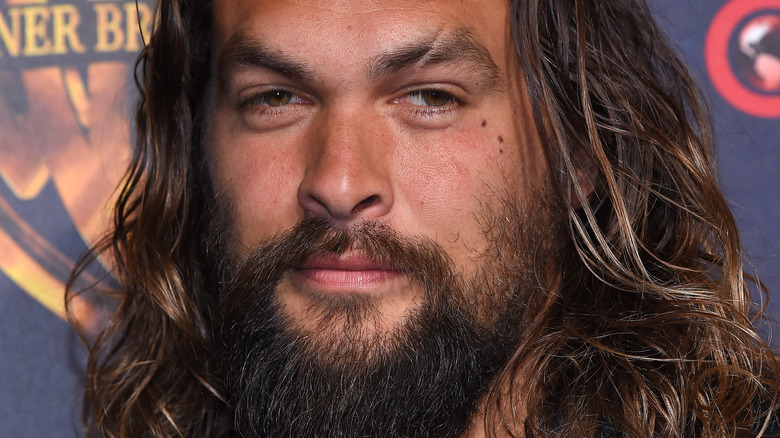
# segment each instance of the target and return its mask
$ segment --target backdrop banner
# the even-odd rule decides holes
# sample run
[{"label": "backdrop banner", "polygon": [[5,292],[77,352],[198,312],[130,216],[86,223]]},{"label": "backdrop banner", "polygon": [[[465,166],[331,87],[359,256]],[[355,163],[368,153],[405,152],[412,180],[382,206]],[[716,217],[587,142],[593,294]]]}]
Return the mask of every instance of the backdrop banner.
[{"label": "backdrop banner", "polygon": [[[0,437],[83,437],[79,420],[84,349],[65,319],[62,290],[75,261],[100,237],[110,220],[110,206],[131,151],[132,115],[136,92],[133,83],[134,61],[149,31],[154,14],[152,0],[132,1],[70,0],[0,0]],[[780,0],[650,0],[651,6],[708,97],[715,120],[718,144],[719,178],[738,220],[750,263],[748,272],[757,274],[770,290],[769,315],[780,315],[780,69]],[[77,317],[88,330],[99,326],[108,305],[86,295],[73,302]],[[109,278],[110,261],[102,260],[85,274],[82,285]],[[771,340],[771,323],[762,328]]]}]

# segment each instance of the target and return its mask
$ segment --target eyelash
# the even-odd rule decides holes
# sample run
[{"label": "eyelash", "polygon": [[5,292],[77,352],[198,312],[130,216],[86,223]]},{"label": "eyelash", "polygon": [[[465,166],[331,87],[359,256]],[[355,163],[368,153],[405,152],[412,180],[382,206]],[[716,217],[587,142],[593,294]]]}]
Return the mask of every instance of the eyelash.
[{"label": "eyelash", "polygon": [[409,103],[413,108],[412,113],[417,117],[427,118],[446,115],[456,110],[465,104],[464,100],[445,90],[438,88],[423,88],[410,91],[394,101],[396,103],[403,103],[402,100],[407,99],[424,100],[426,94],[431,95],[440,95],[437,97],[446,101],[439,105],[427,105],[415,103]]},{"label": "eyelash", "polygon": [[[283,107],[293,104],[306,104],[311,103],[307,99],[294,92],[281,88],[275,88],[246,96],[241,98],[238,103],[239,110],[244,110],[262,108],[262,111],[268,111],[272,112],[281,111]],[[290,99],[290,101],[276,105],[272,104],[269,104],[268,100],[274,98],[274,94],[281,94]]]},{"label": "eyelash", "polygon": [[[422,88],[409,91],[402,96],[391,101],[397,104],[408,104],[408,112],[415,117],[422,119],[427,119],[445,116],[450,114],[465,104],[464,100],[452,93],[440,88]],[[240,98],[237,106],[240,112],[256,112],[263,116],[271,116],[280,115],[290,110],[290,105],[305,105],[313,103],[299,94],[284,88],[269,89]],[[428,105],[410,102],[414,100],[423,101],[432,96],[436,99],[445,101],[438,105]],[[268,100],[280,97],[288,101],[277,104],[271,104]]]}]

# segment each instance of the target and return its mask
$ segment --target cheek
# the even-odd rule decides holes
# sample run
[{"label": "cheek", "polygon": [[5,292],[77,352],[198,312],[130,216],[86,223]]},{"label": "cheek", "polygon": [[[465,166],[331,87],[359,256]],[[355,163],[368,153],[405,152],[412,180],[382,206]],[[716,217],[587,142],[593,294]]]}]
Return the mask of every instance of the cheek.
[{"label": "cheek", "polygon": [[472,241],[482,237],[477,229],[475,215],[483,209],[486,201],[505,197],[507,192],[517,192],[519,184],[516,170],[517,156],[517,145],[511,146],[511,132],[500,140],[493,132],[462,129],[450,132],[445,135],[438,134],[419,137],[410,142],[417,146],[403,147],[397,152],[397,157],[400,191],[416,216],[415,220],[446,240],[469,237]]},{"label": "cheek", "polygon": [[438,138],[436,143],[427,143],[431,146],[421,151],[407,151],[405,147],[400,153],[397,161],[399,168],[397,172],[400,176],[397,183],[407,202],[418,215],[420,219],[439,219],[450,216],[450,210],[458,205],[462,204],[462,200],[472,188],[471,180],[472,169],[465,167],[458,156],[460,150],[451,139],[444,139]]},{"label": "cheek", "polygon": [[299,170],[287,146],[280,144],[275,144],[272,149],[262,142],[237,136],[226,142],[216,141],[210,158],[210,168],[217,196],[226,198],[234,211],[234,233],[233,238],[240,248],[247,248],[283,230],[288,224],[295,223],[296,213],[295,203],[297,186]]}]

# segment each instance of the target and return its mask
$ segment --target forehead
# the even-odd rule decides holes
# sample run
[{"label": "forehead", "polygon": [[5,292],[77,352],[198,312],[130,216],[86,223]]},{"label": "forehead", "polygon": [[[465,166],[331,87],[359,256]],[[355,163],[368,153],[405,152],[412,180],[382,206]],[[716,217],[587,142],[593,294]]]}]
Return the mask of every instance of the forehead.
[{"label": "forehead", "polygon": [[369,57],[410,40],[431,39],[437,35],[465,30],[495,55],[505,51],[509,36],[508,18],[509,6],[505,0],[384,0],[380,1],[342,0],[221,0],[214,3],[214,16],[216,31],[216,50],[222,48],[235,36],[261,40],[266,45],[313,55],[337,53],[342,62],[347,63],[365,56]]}]

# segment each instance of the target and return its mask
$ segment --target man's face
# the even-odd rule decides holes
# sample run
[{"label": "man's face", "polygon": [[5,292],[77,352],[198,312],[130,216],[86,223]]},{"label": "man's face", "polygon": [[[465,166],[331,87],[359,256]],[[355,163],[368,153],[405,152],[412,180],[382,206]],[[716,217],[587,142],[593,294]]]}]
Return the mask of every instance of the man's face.
[{"label": "man's face", "polygon": [[[215,27],[214,68],[206,141],[213,182],[219,198],[231,200],[231,246],[240,258],[270,237],[284,232],[306,217],[321,217],[344,229],[366,221],[382,224],[404,236],[426,237],[441,246],[453,263],[457,273],[467,278],[477,273],[491,244],[478,215],[507,199],[521,206],[533,205],[532,192],[538,192],[548,169],[531,116],[510,34],[507,2],[502,0],[436,1],[281,1],[233,0],[214,2]],[[321,318],[329,300],[365,296],[372,301],[377,316],[364,331],[392,331],[425,299],[420,285],[390,267],[377,264],[360,251],[348,251],[340,255],[313,258],[286,272],[276,291],[282,310],[299,329],[322,330]]]},{"label": "man's face", "polygon": [[543,295],[549,259],[553,258],[548,168],[531,114],[509,30],[508,5],[501,1],[276,1],[237,0],[215,2],[214,66],[204,142],[218,210],[211,236],[218,260],[225,253],[220,285],[221,362],[239,433],[250,436],[453,436],[468,427],[486,390],[517,344],[529,295]]}]

